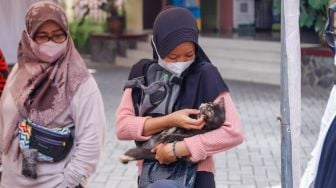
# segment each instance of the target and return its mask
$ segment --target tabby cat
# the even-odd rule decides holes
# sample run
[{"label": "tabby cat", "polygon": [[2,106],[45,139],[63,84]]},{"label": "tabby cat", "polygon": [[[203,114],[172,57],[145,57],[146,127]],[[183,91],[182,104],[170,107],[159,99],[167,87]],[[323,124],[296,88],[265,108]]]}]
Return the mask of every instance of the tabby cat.
[{"label": "tabby cat", "polygon": [[204,127],[200,130],[188,130],[181,128],[174,127],[163,131],[157,134],[158,135],[153,135],[151,139],[147,141],[142,145],[135,148],[130,149],[123,155],[119,157],[122,163],[126,164],[130,161],[141,160],[145,159],[150,160],[155,160],[155,154],[150,151],[156,145],[160,143],[171,143],[175,141],[181,141],[185,138],[204,133],[218,128],[222,125],[225,120],[224,98],[222,97],[217,103],[211,102],[206,103],[202,103],[199,108],[200,112],[199,117],[203,116],[205,121]]}]

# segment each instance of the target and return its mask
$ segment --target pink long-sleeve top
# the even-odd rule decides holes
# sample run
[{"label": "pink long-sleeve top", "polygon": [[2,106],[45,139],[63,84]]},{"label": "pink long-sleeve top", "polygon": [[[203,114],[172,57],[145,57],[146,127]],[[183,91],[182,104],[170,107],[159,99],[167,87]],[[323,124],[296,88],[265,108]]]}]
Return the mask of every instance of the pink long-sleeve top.
[{"label": "pink long-sleeve top", "polygon": [[[215,101],[219,100],[220,97],[224,97],[226,118],[225,121],[221,127],[215,130],[209,132],[184,139],[188,149],[191,154],[190,160],[194,162],[198,162],[198,171],[205,171],[214,172],[215,170],[214,161],[212,155],[224,151],[228,150],[238,145],[243,142],[243,133],[237,111],[228,91],[224,92],[217,97]],[[141,117],[135,116],[131,95],[132,89],[128,88],[124,92],[119,106],[116,112],[116,126],[118,139],[123,140],[147,141],[151,137],[142,135],[145,122],[149,117]],[[139,170],[142,166],[142,161],[139,161]]]}]

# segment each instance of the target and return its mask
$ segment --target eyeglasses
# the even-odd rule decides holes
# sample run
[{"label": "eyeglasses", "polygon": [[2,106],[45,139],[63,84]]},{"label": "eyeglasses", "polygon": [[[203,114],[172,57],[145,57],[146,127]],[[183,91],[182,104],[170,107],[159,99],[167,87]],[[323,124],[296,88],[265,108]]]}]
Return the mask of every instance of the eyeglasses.
[{"label": "eyeglasses", "polygon": [[52,36],[44,35],[38,35],[34,37],[34,41],[39,44],[45,43],[51,40],[56,43],[60,43],[64,42],[67,38],[67,35],[63,33],[61,34],[57,34]]}]

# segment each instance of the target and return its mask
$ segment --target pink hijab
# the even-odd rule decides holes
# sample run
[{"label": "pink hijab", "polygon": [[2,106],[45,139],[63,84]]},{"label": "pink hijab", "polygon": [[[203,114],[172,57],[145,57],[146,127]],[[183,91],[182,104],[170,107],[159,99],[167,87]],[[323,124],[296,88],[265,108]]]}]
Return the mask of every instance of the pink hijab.
[{"label": "pink hijab", "polygon": [[[26,28],[23,32],[19,43],[18,56],[18,71],[11,92],[19,112],[18,118],[24,118],[28,117],[37,123],[47,127],[56,118],[68,107],[80,84],[88,78],[89,74],[84,62],[75,48],[75,47],[69,32],[67,19],[63,9],[53,2],[47,1],[42,1],[32,5],[28,11],[25,18]],[[34,54],[32,47],[30,43],[33,37],[41,25],[49,20],[55,21],[67,34],[67,43],[65,53],[58,59],[54,62],[48,63],[41,61],[38,55]],[[6,154],[17,129],[17,124],[13,122],[13,125],[4,139],[4,151]],[[14,122],[18,122],[17,118]]]}]

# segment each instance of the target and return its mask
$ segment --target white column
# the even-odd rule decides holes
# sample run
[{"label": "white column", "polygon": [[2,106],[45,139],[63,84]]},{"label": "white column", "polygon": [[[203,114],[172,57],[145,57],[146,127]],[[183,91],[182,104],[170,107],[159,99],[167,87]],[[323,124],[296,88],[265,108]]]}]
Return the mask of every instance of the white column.
[{"label": "white column", "polygon": [[17,53],[18,43],[21,37],[22,32],[25,27],[25,16],[26,12],[30,5],[38,0],[0,0],[0,21],[1,25],[0,34],[0,48],[3,50],[6,60],[9,64],[13,64],[17,62]]},{"label": "white column", "polygon": [[142,31],[143,29],[143,1],[141,0],[127,0],[125,5],[126,13],[126,30],[131,31]]},{"label": "white column", "polygon": [[294,188],[299,187],[301,173],[300,172],[300,139],[301,117],[301,62],[300,39],[299,27],[300,1],[298,0],[282,0],[281,35],[281,112],[281,172],[282,188]]}]

